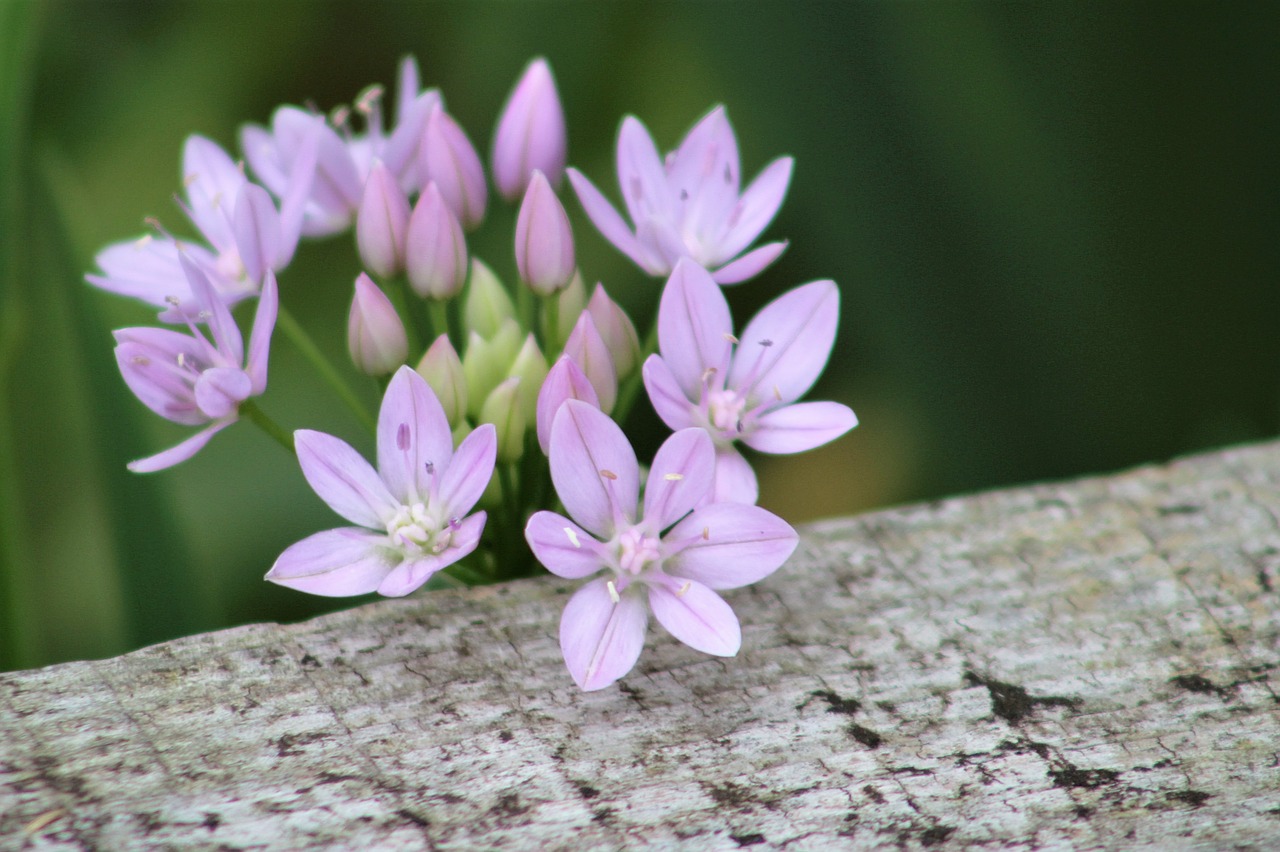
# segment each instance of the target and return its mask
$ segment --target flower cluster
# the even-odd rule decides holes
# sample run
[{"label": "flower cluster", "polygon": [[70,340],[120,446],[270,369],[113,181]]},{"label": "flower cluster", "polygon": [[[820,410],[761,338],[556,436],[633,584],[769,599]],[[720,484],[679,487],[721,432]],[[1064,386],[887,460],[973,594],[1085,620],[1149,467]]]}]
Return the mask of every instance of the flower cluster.
[{"label": "flower cluster", "polygon": [[[158,307],[161,326],[116,331],[116,356],[126,385],[146,406],[174,423],[204,427],[177,446],[129,465],[138,472],[156,471],[190,459],[224,428],[248,418],[296,455],[305,482],[350,526],[315,533],[282,552],[265,579],[317,595],[406,595],[429,583],[482,583],[528,574],[535,563],[568,580],[600,574],[572,595],[561,618],[560,640],[569,673],[583,690],[604,688],[629,672],[642,650],[649,611],[675,638],[701,652],[732,657],[741,645],[740,622],[719,592],[759,581],[783,565],[799,540],[792,526],[758,505],[757,477],[743,451],[793,454],[827,443],[857,425],[852,410],[835,402],[800,402],[818,378],[834,347],[840,294],[831,280],[803,284],[771,301],[736,334],[722,286],[755,278],[784,251],[785,240],[752,247],[779,209],[791,180],[792,159],[777,158],[743,189],[737,142],[723,107],[713,108],[665,159],[638,118],[625,117],[617,143],[617,179],[630,224],[582,172],[568,167],[566,121],[550,66],[539,58],[528,66],[498,117],[488,164],[498,198],[517,207],[508,280],[470,252],[469,235],[485,224],[490,201],[485,162],[436,89],[422,89],[418,64],[409,58],[401,66],[392,122],[383,117],[383,90],[375,85],[329,115],[282,105],[267,126],[247,125],[241,132],[242,163],[209,139],[192,135],[184,147],[182,208],[199,237],[180,241],[163,230],[103,249],[89,283]],[[352,279],[346,343],[352,366],[382,393],[376,423],[364,396],[290,315],[278,284],[301,242],[352,232],[361,268]],[[307,429],[284,431],[255,402],[267,390],[267,354],[277,325],[374,433],[376,466],[343,439]],[[566,175],[579,205],[601,234],[646,275],[663,279],[656,317],[644,337],[601,282],[589,288],[577,264],[572,222],[559,194]],[[671,433],[647,467],[641,465],[622,428],[641,389]],[[247,349],[231,309],[257,299]]]}]

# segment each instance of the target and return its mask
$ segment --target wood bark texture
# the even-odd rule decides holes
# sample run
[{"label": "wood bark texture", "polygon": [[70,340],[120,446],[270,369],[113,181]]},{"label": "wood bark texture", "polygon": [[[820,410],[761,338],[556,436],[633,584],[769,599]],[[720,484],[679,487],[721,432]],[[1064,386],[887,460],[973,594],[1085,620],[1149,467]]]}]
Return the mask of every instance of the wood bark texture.
[{"label": "wood bark texture", "polygon": [[653,628],[638,668],[611,689],[583,694],[565,672],[556,640],[559,613],[575,584],[553,578],[373,603],[297,625],[262,624],[181,639],[113,659],[0,675],[0,848],[28,850],[212,849],[741,848],[1278,849],[1280,836],[1280,443],[1234,449],[1107,477],[980,494],[812,525],[788,565],[758,586],[727,593],[744,625],[743,651],[733,660],[700,655]]}]

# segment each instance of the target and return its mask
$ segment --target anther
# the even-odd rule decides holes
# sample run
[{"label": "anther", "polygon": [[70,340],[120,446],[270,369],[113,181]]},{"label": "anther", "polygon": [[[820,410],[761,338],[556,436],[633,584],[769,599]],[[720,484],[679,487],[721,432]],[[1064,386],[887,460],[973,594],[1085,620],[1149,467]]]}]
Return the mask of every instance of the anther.
[{"label": "anther", "polygon": [[704,527],[702,531],[701,536],[703,540],[709,540],[709,527]]},{"label": "anther", "polygon": [[678,481],[684,478],[683,474],[677,473],[668,473],[664,475],[664,479],[668,481]]},{"label": "anther", "polygon": [[772,340],[767,338],[759,341],[759,345],[766,348],[770,347],[774,344]]},{"label": "anther", "polygon": [[600,469],[600,475],[606,479],[613,481],[618,479],[617,474],[609,470],[605,469]]},{"label": "anther", "polygon": [[678,597],[682,597],[688,592],[691,587],[691,581],[687,581],[677,590],[676,595]]},{"label": "anther", "polygon": [[736,345],[740,342],[738,338],[734,335],[730,333],[726,332],[723,335],[723,337],[726,341]]},{"label": "anther", "polygon": [[607,590],[611,600],[615,605],[620,603],[620,596],[613,581],[607,581]]},{"label": "anther", "polygon": [[365,89],[359,96],[355,105],[357,110],[363,114],[367,115],[374,110],[378,102],[383,96],[384,90],[382,86],[375,84]]},{"label": "anther", "polygon": [[130,359],[131,363],[141,366],[148,366],[152,363],[149,357],[142,355],[135,355]]},{"label": "anther", "polygon": [[410,431],[407,423],[401,423],[397,429],[396,438],[397,448],[402,451],[408,451],[410,444]]},{"label": "anther", "polygon": [[185,368],[186,364],[185,353],[179,352],[176,359],[177,365],[181,368]]},{"label": "anther", "polygon": [[135,241],[135,248],[140,249],[146,248],[153,240],[152,234],[147,234]]},{"label": "anther", "polygon": [[718,371],[716,367],[707,367],[704,371],[701,378],[703,383],[710,383]]},{"label": "anther", "polygon": [[773,391],[775,399],[780,402],[782,399],[781,393],[779,387],[775,384],[773,387]]},{"label": "anther", "polygon": [[171,306],[176,308],[180,306],[181,303],[179,297],[172,295],[170,295],[165,297],[164,301]]},{"label": "anther", "polygon": [[342,128],[346,126],[350,113],[350,108],[341,105],[334,108],[331,112],[329,118],[330,123],[336,128]]},{"label": "anther", "polygon": [[434,463],[431,461],[424,462],[424,467],[427,474],[433,476],[434,474]]},{"label": "anther", "polygon": [[184,176],[183,183],[183,188],[185,189],[190,187],[198,178],[198,173],[193,172]]},{"label": "anther", "polygon": [[570,527],[566,527],[563,528],[572,545],[576,548],[581,548],[581,543],[575,531]]}]

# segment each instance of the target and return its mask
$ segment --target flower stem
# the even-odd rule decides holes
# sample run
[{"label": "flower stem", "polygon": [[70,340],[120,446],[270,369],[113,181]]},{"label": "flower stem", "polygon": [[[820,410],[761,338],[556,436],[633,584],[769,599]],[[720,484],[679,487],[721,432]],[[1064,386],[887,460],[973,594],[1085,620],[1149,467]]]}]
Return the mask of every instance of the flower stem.
[{"label": "flower stem", "polygon": [[239,405],[239,411],[260,428],[270,437],[279,443],[291,454],[295,452],[293,437],[257,406],[253,399],[247,399]]},{"label": "flower stem", "polygon": [[544,344],[547,352],[555,351],[560,344],[559,334],[560,291],[555,291],[546,297],[542,303],[542,308],[544,320],[545,339]]},{"label": "flower stem", "polygon": [[657,324],[656,318],[642,345],[639,360],[635,369],[620,389],[612,415],[613,419],[620,424],[624,423],[635,401],[636,396],[643,382],[642,377],[642,367],[645,360],[657,351]]},{"label": "flower stem", "polygon": [[412,289],[406,276],[399,278],[406,311],[409,317],[410,330],[414,338],[412,351],[417,352],[425,351],[432,338],[424,300]]},{"label": "flower stem", "polygon": [[282,305],[279,310],[277,324],[291,340],[295,346],[353,412],[361,423],[371,432],[375,431],[375,421],[367,408],[330,361],[326,358],[307,333],[291,314]]},{"label": "flower stem", "polygon": [[[447,301],[432,299],[426,302],[436,339],[441,335],[447,336],[452,345],[454,340],[450,330]],[[428,347],[435,338],[423,342]]]}]

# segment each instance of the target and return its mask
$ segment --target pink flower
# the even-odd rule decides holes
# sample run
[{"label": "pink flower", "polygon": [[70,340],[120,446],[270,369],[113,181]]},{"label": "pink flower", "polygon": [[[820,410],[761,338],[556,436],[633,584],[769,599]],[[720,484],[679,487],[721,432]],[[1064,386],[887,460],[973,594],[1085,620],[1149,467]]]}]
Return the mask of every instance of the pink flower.
[{"label": "pink flower", "polygon": [[772,220],[782,202],[789,184],[793,161],[789,156],[774,160],[741,194],[739,190],[741,174],[736,139],[722,107],[716,107],[688,133],[679,148],[662,161],[650,135],[638,119],[629,116],[623,121],[617,148],[617,178],[633,225],[629,227],[616,210],[586,177],[571,167],[567,173],[583,207],[601,234],[647,273],[656,276],[667,276],[682,257],[689,257],[710,271],[719,284],[734,284],[753,277],[776,259],[786,247],[786,242],[769,243],[742,254]]},{"label": "pink flower", "polygon": [[310,430],[295,431],[295,444],[302,472],[313,489],[334,511],[357,526],[319,532],[285,549],[266,576],[267,580],[305,592],[325,596],[347,596],[376,592],[388,596],[402,596],[414,591],[438,571],[474,552],[487,519],[484,511],[468,515],[490,481],[496,458],[496,431],[490,423],[479,426],[454,450],[446,415],[426,381],[407,366],[400,367],[387,387],[378,419],[376,470],[347,443],[333,436]]},{"label": "pink flower", "polygon": [[135,472],[154,472],[192,458],[217,432],[237,421],[240,403],[265,391],[270,340],[279,306],[274,275],[267,273],[254,322],[246,359],[242,337],[228,309],[198,266],[184,255],[178,258],[200,309],[198,319],[207,323],[212,343],[189,318],[190,335],[164,328],[128,328],[115,331],[117,361],[128,387],[148,407],[166,419],[186,425],[208,425],[204,429],[173,448],[147,458],[132,462],[127,466]]},{"label": "pink flower", "polygon": [[549,459],[553,482],[570,518],[544,510],[531,516],[524,534],[537,559],[551,572],[566,579],[582,579],[603,570],[607,574],[580,588],[568,602],[561,619],[560,640],[568,671],[583,690],[602,689],[626,674],[634,665],[643,646],[649,610],[672,635],[694,649],[720,656],[735,656],[741,644],[740,624],[729,605],[715,592],[751,584],[771,574],[790,556],[799,541],[794,530],[781,519],[760,507],[733,503],[700,504],[713,483],[714,450],[705,430],[687,428],[672,435],[656,453],[640,503],[640,471],[634,451],[621,430],[607,415],[585,402],[569,399],[563,403],[552,427]]},{"label": "pink flower", "polygon": [[659,354],[651,355],[642,368],[644,382],[655,411],[672,430],[696,427],[706,430],[716,446],[716,481],[712,499],[756,502],[758,490],[755,474],[734,445],[739,441],[760,452],[779,454],[802,452],[833,440],[858,424],[855,414],[847,406],[833,402],[795,402],[812,386],[827,363],[834,341],[839,312],[839,293],[833,281],[816,281],[791,290],[764,307],[747,326],[741,337],[735,337],[727,300],[709,274],[693,262],[680,261],[664,289],[658,315]]},{"label": "pink flower", "polygon": [[537,58],[530,63],[511,94],[502,112],[494,137],[492,159],[494,181],[501,195],[508,201],[514,201],[523,195],[535,170],[541,171],[552,186],[558,188],[565,169],[567,132],[564,114],[549,65],[543,58]]}]

